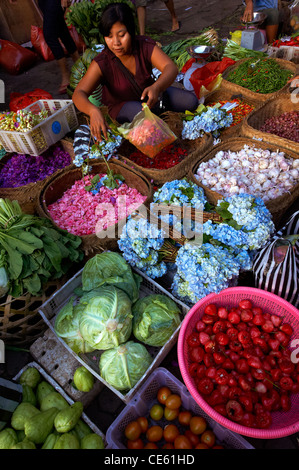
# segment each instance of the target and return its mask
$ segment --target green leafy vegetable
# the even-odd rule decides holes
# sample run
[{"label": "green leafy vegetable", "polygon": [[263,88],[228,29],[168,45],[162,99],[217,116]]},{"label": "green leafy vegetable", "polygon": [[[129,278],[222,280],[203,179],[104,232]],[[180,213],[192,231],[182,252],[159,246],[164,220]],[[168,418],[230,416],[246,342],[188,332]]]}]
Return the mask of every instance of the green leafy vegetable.
[{"label": "green leafy vegetable", "polygon": [[111,252],[105,252],[95,255],[94,257],[87,261],[83,269],[82,276],[82,285],[83,291],[89,291],[105,285],[113,285],[125,292],[133,303],[139,299],[139,290],[141,282],[141,277],[133,272],[130,266],[126,261],[119,253]]},{"label": "green leafy vegetable", "polygon": [[45,283],[50,279],[57,279],[63,276],[73,264],[80,261],[83,257],[83,252],[78,249],[81,243],[81,239],[63,230],[55,228],[50,220],[23,213],[18,202],[7,199],[0,199],[0,248],[1,252],[0,267],[5,267],[9,288],[8,293],[17,298],[26,292],[37,296],[42,290]]},{"label": "green leafy vegetable", "polygon": [[100,359],[99,367],[102,378],[108,383],[118,390],[128,390],[134,387],[146,371],[152,362],[152,358],[144,345],[129,340],[128,342],[117,347],[103,352]]},{"label": "green leafy vegetable", "polygon": [[98,289],[95,295],[85,304],[80,316],[79,323],[80,332],[83,338],[95,349],[105,350],[116,346],[127,341],[132,331],[132,322],[131,303],[130,299],[125,292],[113,286],[105,286]]},{"label": "green leafy vegetable", "polygon": [[158,294],[153,294],[138,300],[134,305],[132,310],[133,316],[133,333],[136,338],[146,344],[152,346],[163,346],[168,340],[180,324],[180,310],[173,300],[166,296]]}]

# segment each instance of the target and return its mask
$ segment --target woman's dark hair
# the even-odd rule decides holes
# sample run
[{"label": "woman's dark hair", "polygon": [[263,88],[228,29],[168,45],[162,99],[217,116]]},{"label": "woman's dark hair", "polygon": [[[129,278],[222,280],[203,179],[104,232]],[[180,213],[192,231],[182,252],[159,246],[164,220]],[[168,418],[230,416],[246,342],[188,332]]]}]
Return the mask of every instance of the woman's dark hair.
[{"label": "woman's dark hair", "polygon": [[99,27],[101,34],[105,37],[109,36],[111,29],[116,22],[119,22],[125,25],[131,37],[133,44],[135,39],[135,21],[132,9],[128,4],[124,3],[111,3],[105,7],[102,13],[100,22]]}]

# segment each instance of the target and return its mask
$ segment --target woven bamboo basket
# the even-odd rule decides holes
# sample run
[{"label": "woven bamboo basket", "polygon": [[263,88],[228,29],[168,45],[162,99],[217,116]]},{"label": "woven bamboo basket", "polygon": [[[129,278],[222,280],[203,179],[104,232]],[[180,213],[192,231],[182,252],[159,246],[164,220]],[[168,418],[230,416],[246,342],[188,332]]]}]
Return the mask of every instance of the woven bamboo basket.
[{"label": "woven bamboo basket", "polygon": [[291,100],[289,95],[280,95],[262,104],[258,109],[251,112],[243,122],[242,127],[242,134],[247,137],[261,139],[266,142],[279,146],[298,153],[299,151],[299,143],[291,140],[280,137],[274,134],[265,132],[260,130],[267,119],[279,116],[286,112],[299,111],[298,103],[296,103]]},{"label": "woven bamboo basket", "polygon": [[[43,186],[52,180],[52,178],[64,173],[64,172],[75,167],[72,163],[71,165],[57,171],[43,180],[38,181],[33,183],[13,188],[0,188],[0,197],[18,201],[23,212],[29,214],[35,214],[37,210],[39,195],[41,190]],[[13,153],[9,153],[4,156],[0,163],[0,167],[6,163],[11,157]]]},{"label": "woven bamboo basket", "polygon": [[[243,137],[229,139],[226,141],[217,145],[210,151],[206,152],[203,158],[194,164],[189,173],[189,178],[204,189],[207,199],[212,205],[216,205],[220,199],[223,199],[223,195],[201,184],[201,182],[195,177],[199,164],[214,158],[217,152],[221,151],[240,151],[245,145],[252,146],[263,149],[268,149],[273,152],[280,151],[284,152],[286,157],[297,159],[299,158],[299,154],[282,147],[280,149],[275,145],[261,141],[255,141],[249,138]],[[296,201],[299,196],[299,181],[291,190],[280,196],[274,199],[269,200],[264,202],[267,208],[268,208],[272,215],[273,222],[277,225],[287,209]]]},{"label": "woven bamboo basket", "polygon": [[[215,103],[221,100],[230,101],[237,98],[246,104],[251,106],[255,111],[259,106],[261,101],[254,97],[246,96],[241,92],[237,93],[231,90],[227,90],[220,87],[220,89],[216,90],[205,97],[204,105],[209,105],[215,102]],[[221,141],[234,137],[242,136],[242,125],[246,117],[245,115],[242,121],[228,128],[222,129],[220,137]]]},{"label": "woven bamboo basket", "polygon": [[[242,93],[244,97],[258,100],[261,103],[266,101],[277,95],[287,92],[289,88],[289,84],[284,85],[281,89],[273,93],[264,94],[255,92],[228,81],[227,78],[230,72],[234,70],[241,64],[248,59],[241,59],[231,66],[224,71],[222,75],[221,89],[237,94]],[[292,74],[292,78],[296,75],[297,67],[294,63],[286,60],[274,58],[275,61],[279,64],[281,68],[289,70]]]},{"label": "woven bamboo basket", "polygon": [[0,299],[0,339],[7,345],[17,347],[29,347],[38,338],[44,333],[47,328],[46,324],[43,320],[38,311],[42,304],[52,296],[61,287],[67,279],[63,278],[62,279],[50,281],[45,285],[41,294],[36,296],[27,293],[17,298],[8,295]]},{"label": "woven bamboo basket", "polygon": [[[210,133],[206,134],[201,138],[194,140],[181,139],[183,124],[180,113],[178,113],[169,111],[160,116],[168,125],[177,137],[176,141],[172,144],[174,147],[178,146],[182,149],[187,151],[188,155],[178,164],[168,169],[152,169],[143,167],[130,160],[130,154],[137,150],[129,141],[124,141],[119,148],[118,153],[118,158],[123,162],[141,172],[154,184],[163,184],[168,181],[172,181],[176,179],[180,179],[186,176],[189,170],[189,169],[196,160],[209,149],[213,146],[213,139]],[[171,160],[171,153],[169,156]]]},{"label": "woven bamboo basket", "polygon": [[[39,199],[38,212],[40,216],[49,218],[57,228],[48,210],[48,206],[56,201],[63,196],[64,192],[73,186],[76,181],[82,178],[82,172],[81,168],[74,168],[55,178],[49,183],[44,185],[39,195]],[[136,188],[142,195],[146,196],[144,206],[149,206],[152,199],[152,187],[147,178],[136,170],[129,167],[115,159],[111,159],[109,162],[110,169],[116,174],[121,174],[124,178],[126,183],[129,187]],[[100,238],[95,234],[81,236],[82,242],[81,248],[87,257],[93,256],[95,253],[104,250],[115,250],[118,248],[117,241],[121,225],[120,221],[115,227],[115,237],[111,238],[107,237]],[[91,174],[106,173],[107,169],[105,162],[99,162],[95,163],[91,163]]]}]

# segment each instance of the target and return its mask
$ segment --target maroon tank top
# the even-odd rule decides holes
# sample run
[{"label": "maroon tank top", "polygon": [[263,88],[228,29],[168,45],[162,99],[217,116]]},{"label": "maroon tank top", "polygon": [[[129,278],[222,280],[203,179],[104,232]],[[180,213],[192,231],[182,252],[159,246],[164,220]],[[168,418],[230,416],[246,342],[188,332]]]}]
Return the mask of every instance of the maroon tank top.
[{"label": "maroon tank top", "polygon": [[[117,57],[106,47],[101,53],[96,56],[94,60],[100,68],[103,75],[102,83],[102,103],[108,107],[109,113],[112,118],[116,119],[117,115],[124,104],[129,101],[140,101],[140,96],[138,96],[133,86],[118,65]],[[137,36],[135,46],[133,52],[136,62],[136,71],[135,80],[142,90],[154,83],[152,72],[151,56],[156,43],[153,39],[142,36]]]}]

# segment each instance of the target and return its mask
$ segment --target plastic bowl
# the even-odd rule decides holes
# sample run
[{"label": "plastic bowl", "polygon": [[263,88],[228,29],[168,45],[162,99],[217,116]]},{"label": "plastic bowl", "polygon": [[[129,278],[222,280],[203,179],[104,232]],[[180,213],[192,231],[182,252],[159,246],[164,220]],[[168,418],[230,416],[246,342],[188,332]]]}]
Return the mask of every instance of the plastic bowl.
[{"label": "plastic bowl", "polygon": [[[193,380],[188,371],[190,363],[188,359],[187,338],[193,330],[197,321],[202,317],[205,307],[212,302],[218,306],[225,306],[229,308],[237,306],[240,300],[245,299],[250,299],[255,307],[260,306],[264,312],[278,315],[284,318],[284,322],[290,323],[294,331],[291,341],[299,337],[299,310],[288,302],[274,294],[256,288],[240,287],[233,287],[224,290],[217,294],[213,293],[203,298],[192,307],[182,322],[178,339],[178,359],[181,375],[189,391],[197,403],[210,417],[223,426],[237,433],[242,435],[260,439],[274,439],[284,437],[295,433],[299,431],[299,394],[291,394],[291,409],[287,412],[279,411],[271,412],[272,420],[271,428],[265,429],[260,429],[247,427],[234,422],[218,413],[209,405],[198,391]],[[297,343],[294,347],[298,347]]]}]

